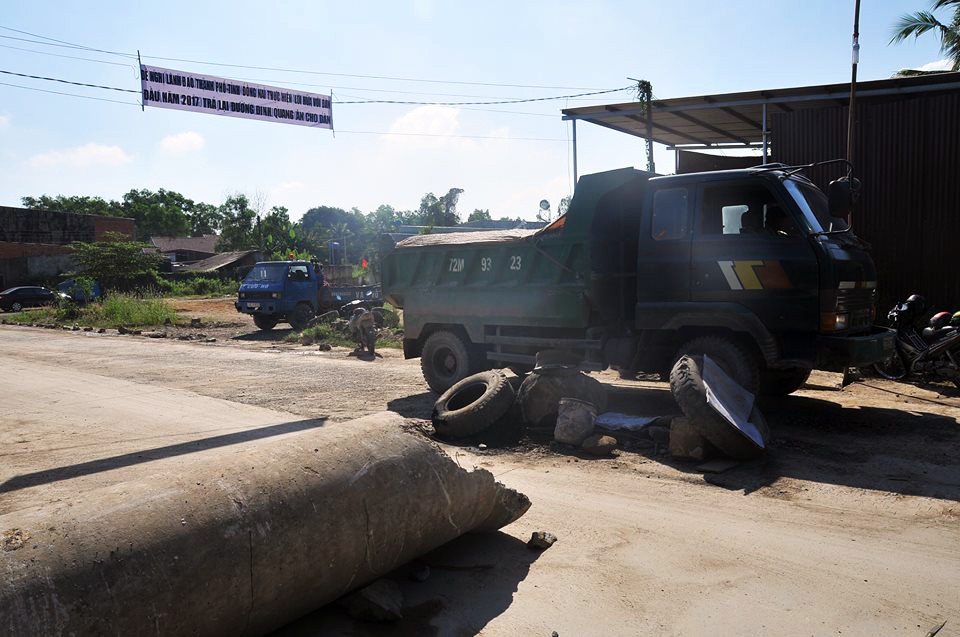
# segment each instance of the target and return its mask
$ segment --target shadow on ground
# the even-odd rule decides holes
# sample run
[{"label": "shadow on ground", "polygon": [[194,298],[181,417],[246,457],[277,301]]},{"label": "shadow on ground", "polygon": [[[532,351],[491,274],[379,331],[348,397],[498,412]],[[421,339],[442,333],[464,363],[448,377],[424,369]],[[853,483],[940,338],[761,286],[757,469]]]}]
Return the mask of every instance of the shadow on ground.
[{"label": "shadow on ground", "polygon": [[[404,595],[403,619],[389,623],[369,623],[351,619],[344,610],[332,604],[298,620],[273,633],[273,637],[304,637],[317,635],[394,637],[417,636],[475,635],[510,606],[515,592],[540,554],[527,548],[524,542],[502,532],[482,534],[469,534],[456,539],[387,576],[399,583]],[[408,576],[413,569],[425,564],[430,567],[430,576],[424,583],[415,582]]]},{"label": "shadow on ground", "polygon": [[324,426],[326,419],[309,419],[255,428],[159,447],[138,450],[122,454],[15,476],[0,484],[0,493],[6,493],[35,486],[52,483],[106,471],[153,461],[242,443]]},{"label": "shadow on ground", "polygon": [[257,342],[280,342],[288,335],[295,332],[291,329],[274,329],[272,330],[259,330],[231,337],[231,340]]}]

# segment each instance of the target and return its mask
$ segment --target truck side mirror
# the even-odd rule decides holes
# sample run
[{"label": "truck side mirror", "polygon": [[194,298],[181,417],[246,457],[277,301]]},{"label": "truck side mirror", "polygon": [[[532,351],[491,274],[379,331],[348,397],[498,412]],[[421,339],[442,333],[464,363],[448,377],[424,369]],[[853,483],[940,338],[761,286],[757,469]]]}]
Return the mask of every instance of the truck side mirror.
[{"label": "truck side mirror", "polygon": [[843,219],[849,218],[850,213],[858,199],[861,184],[858,179],[849,177],[843,177],[833,181],[828,186],[828,205],[831,216]]}]

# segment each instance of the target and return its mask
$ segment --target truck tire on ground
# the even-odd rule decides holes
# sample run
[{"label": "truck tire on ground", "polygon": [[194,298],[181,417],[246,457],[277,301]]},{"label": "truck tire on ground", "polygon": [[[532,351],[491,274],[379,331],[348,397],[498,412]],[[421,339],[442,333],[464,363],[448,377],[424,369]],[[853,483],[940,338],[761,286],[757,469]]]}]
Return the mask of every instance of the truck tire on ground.
[{"label": "truck tire on ground", "polygon": [[769,369],[764,372],[760,379],[760,384],[759,393],[768,396],[786,396],[800,389],[808,380],[812,370],[804,368],[794,368],[790,369]]},{"label": "truck tire on ground", "polygon": [[[734,340],[718,336],[703,336],[692,339],[683,344],[674,358],[674,366],[684,356],[696,357],[706,355],[716,362],[720,368],[745,389],[753,393],[757,393],[759,386],[759,365],[757,359],[741,345]],[[701,363],[698,358],[698,370]],[[672,370],[670,376],[672,378]]]},{"label": "truck tire on ground", "polygon": [[300,331],[306,328],[314,317],[314,312],[308,303],[299,303],[294,309],[288,318],[288,320],[292,328],[296,331]]},{"label": "truck tire on ground", "polygon": [[437,393],[441,394],[474,371],[474,366],[470,356],[469,345],[458,335],[449,331],[438,331],[433,333],[426,339],[421,354],[421,369],[428,386]]},{"label": "truck tire on ground", "polygon": [[[707,404],[705,389],[701,375],[702,356],[683,356],[674,364],[670,377],[671,390],[677,403],[692,425],[705,438],[724,454],[732,458],[744,460],[755,458],[763,454],[764,450],[757,447],[724,418]],[[760,411],[755,406],[750,416],[750,420],[759,430],[766,447],[769,438],[769,428]]]},{"label": "truck tire on ground", "polygon": [[273,329],[279,321],[274,316],[258,315],[254,315],[253,318],[255,325],[261,330],[268,331]]},{"label": "truck tire on ground", "polygon": [[599,413],[605,410],[607,399],[605,387],[596,379],[578,372],[568,375],[552,375],[533,372],[524,379],[517,394],[517,399],[520,406],[524,422],[529,427],[540,429],[554,428],[558,415],[560,398],[575,398],[596,405]]},{"label": "truck tire on ground", "polygon": [[513,387],[501,371],[489,370],[468,376],[452,386],[436,401],[432,418],[435,429],[440,436],[446,438],[463,438],[482,432],[496,423],[508,413],[514,402],[515,394]]}]

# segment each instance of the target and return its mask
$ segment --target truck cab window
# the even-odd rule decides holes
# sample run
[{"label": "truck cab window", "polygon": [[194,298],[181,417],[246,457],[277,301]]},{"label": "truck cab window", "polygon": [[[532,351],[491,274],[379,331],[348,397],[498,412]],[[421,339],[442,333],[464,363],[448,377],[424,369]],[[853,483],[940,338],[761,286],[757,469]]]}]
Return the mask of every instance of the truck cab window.
[{"label": "truck cab window", "polygon": [[296,265],[294,266],[290,266],[288,273],[288,278],[292,281],[307,281],[309,278],[307,266],[303,265]]},{"label": "truck cab window", "polygon": [[654,195],[651,235],[654,240],[667,240],[680,239],[686,237],[689,231],[689,196],[687,188],[659,189]]},{"label": "truck cab window", "polygon": [[771,191],[761,184],[738,184],[734,185],[714,186],[705,188],[701,209],[699,230],[701,235],[734,235],[799,236],[797,228],[782,208]]}]

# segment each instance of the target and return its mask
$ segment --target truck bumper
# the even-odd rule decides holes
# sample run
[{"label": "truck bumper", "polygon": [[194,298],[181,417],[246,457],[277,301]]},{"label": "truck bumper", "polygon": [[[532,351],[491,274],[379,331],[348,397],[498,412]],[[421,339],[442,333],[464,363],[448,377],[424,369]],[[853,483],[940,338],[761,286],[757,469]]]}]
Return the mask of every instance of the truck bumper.
[{"label": "truck bumper", "polygon": [[271,300],[261,300],[253,301],[239,300],[235,302],[235,307],[238,312],[250,314],[276,314],[276,303]]},{"label": "truck bumper", "polygon": [[862,335],[848,336],[819,336],[817,343],[817,368],[827,370],[840,371],[848,367],[864,367],[884,359],[894,351],[896,332],[887,328],[873,327],[870,333]]}]

